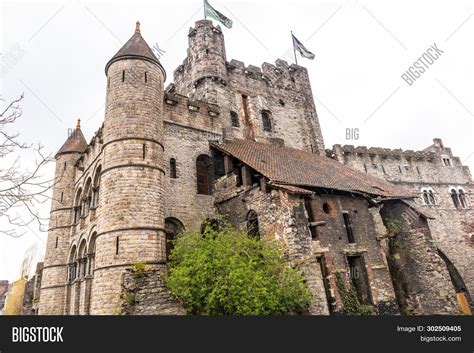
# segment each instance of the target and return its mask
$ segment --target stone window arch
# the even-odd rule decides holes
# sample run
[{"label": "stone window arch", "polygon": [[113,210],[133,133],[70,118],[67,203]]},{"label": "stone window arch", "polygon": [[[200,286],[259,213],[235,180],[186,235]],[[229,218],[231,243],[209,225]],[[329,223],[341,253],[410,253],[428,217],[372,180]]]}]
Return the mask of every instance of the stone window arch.
[{"label": "stone window arch", "polygon": [[77,265],[77,276],[78,278],[82,278],[87,274],[86,269],[87,271],[87,259],[86,255],[87,251],[87,243],[85,239],[82,239],[79,246],[78,250]]},{"label": "stone window arch", "polygon": [[178,235],[184,231],[184,226],[180,220],[176,218],[170,217],[169,217],[165,219],[166,247],[166,259],[168,260],[169,256],[171,252],[174,247],[174,241],[177,239]]},{"label": "stone window arch", "polygon": [[76,224],[79,220],[79,218],[81,214],[81,210],[82,206],[81,202],[82,192],[82,188],[79,188],[76,193],[76,195],[74,201],[74,224]]},{"label": "stone window arch", "polygon": [[211,158],[207,155],[203,155],[198,156],[196,160],[196,170],[197,190],[197,194],[210,195],[210,182]]},{"label": "stone window arch", "polygon": [[76,277],[77,265],[76,258],[77,260],[77,249],[76,245],[73,245],[70,250],[68,259],[67,272],[67,280],[68,282],[72,282]]},{"label": "stone window arch", "polygon": [[460,206],[465,209],[469,208],[469,205],[466,194],[465,194],[464,190],[460,189],[459,189],[458,193],[458,197],[460,202]]},{"label": "stone window arch", "polygon": [[231,111],[230,114],[231,119],[231,123],[233,127],[238,127],[240,126],[239,122],[239,118],[237,113],[233,111]]},{"label": "stone window arch", "polygon": [[92,207],[96,209],[99,205],[99,196],[101,176],[101,170],[102,168],[100,164],[96,169],[94,176],[93,182],[92,193]]},{"label": "stone window arch", "polygon": [[86,182],[84,190],[84,195],[82,199],[82,216],[86,217],[88,214],[92,204],[92,179],[89,177]]},{"label": "stone window arch", "polygon": [[170,178],[175,179],[177,178],[177,168],[176,159],[174,158],[170,158],[169,164],[170,172]]},{"label": "stone window arch", "polygon": [[460,208],[460,202],[458,194],[455,189],[451,189],[450,193],[453,204],[455,208]]},{"label": "stone window arch", "polygon": [[87,274],[91,276],[93,276],[94,271],[95,267],[95,262],[96,244],[97,232],[94,231],[91,236],[89,240],[89,242],[87,250],[87,260],[88,258],[87,265],[88,263],[87,270]]},{"label": "stone window arch", "polygon": [[427,190],[423,190],[422,193],[423,197],[423,201],[426,205],[430,204],[429,198],[428,196],[428,192]]},{"label": "stone window arch", "polygon": [[261,113],[262,118],[263,130],[269,132],[273,131],[272,130],[272,127],[271,114],[269,111],[265,110],[264,109]]},{"label": "stone window arch", "polygon": [[247,232],[250,238],[260,239],[260,232],[259,227],[258,216],[256,212],[252,210],[250,210],[247,215]]},{"label": "stone window arch", "polygon": [[436,200],[433,190],[429,190],[428,192],[428,196],[430,203],[430,204],[434,205],[436,204]]}]

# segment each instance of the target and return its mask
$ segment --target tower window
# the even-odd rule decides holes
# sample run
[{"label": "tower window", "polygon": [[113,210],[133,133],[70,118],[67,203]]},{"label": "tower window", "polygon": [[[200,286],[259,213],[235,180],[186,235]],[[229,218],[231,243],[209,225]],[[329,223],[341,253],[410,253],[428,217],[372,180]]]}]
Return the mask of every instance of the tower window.
[{"label": "tower window", "polygon": [[125,80],[125,70],[123,70],[122,73],[122,82],[126,81]]},{"label": "tower window", "polygon": [[119,253],[119,238],[117,235],[116,240],[116,249],[115,254],[118,255]]},{"label": "tower window", "polygon": [[454,206],[456,207],[454,208],[460,208],[460,203],[458,195],[455,189],[452,189],[450,193],[451,194],[451,198]]},{"label": "tower window", "polygon": [[416,172],[417,170],[418,175],[422,175],[421,174],[419,167],[416,167]]},{"label": "tower window", "polygon": [[270,112],[266,111],[262,111],[262,116],[263,130],[269,132],[273,131],[272,130],[272,125],[270,116]]},{"label": "tower window", "polygon": [[423,200],[426,205],[430,204],[428,196],[428,192],[426,190],[424,191],[423,192]]},{"label": "tower window", "polygon": [[443,157],[442,159],[444,166],[450,167],[451,166],[451,162],[449,158],[447,157]]},{"label": "tower window", "polygon": [[468,204],[466,196],[463,190],[459,190],[459,193],[458,193],[460,204],[462,208],[466,209],[468,208]]},{"label": "tower window", "polygon": [[66,168],[66,164],[67,166],[66,162],[64,162],[64,166],[63,168],[65,171]]},{"label": "tower window", "polygon": [[402,171],[401,166],[398,166],[399,172],[401,175]]},{"label": "tower window", "polygon": [[145,83],[147,83],[147,71],[146,73],[145,71],[144,76]]},{"label": "tower window", "polygon": [[343,212],[343,217],[346,230],[349,243],[355,243],[352,220],[349,214],[350,213],[345,212],[344,214]]},{"label": "tower window", "polygon": [[231,119],[231,123],[233,127],[239,127],[239,121],[238,114],[236,112],[232,111],[230,113]]},{"label": "tower window", "polygon": [[63,192],[61,192],[61,196],[60,201],[62,204],[63,200]]},{"label": "tower window", "polygon": [[434,194],[432,190],[430,190],[428,194],[428,196],[430,204],[434,205],[436,204],[436,200]]},{"label": "tower window", "polygon": [[56,237],[55,244],[55,248],[59,247],[58,246],[58,237]]},{"label": "tower window", "polygon": [[145,159],[146,155],[146,144],[143,144],[142,147],[142,159]]},{"label": "tower window", "polygon": [[175,158],[171,158],[169,164],[170,162],[170,178],[175,179],[177,178],[177,171],[176,164],[176,160]]}]

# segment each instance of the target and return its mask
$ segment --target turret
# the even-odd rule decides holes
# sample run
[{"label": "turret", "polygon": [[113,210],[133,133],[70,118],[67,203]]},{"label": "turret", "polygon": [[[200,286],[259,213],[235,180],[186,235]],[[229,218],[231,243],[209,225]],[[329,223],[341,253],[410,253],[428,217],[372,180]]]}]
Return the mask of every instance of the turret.
[{"label": "turret", "polygon": [[163,182],[165,172],[163,168],[163,103],[165,71],[141,35],[138,21],[135,32],[129,40],[106,65],[107,91],[103,137],[103,168],[101,174],[101,192],[98,218],[94,278],[92,291],[91,314],[112,314],[120,304],[121,275],[136,263],[144,263],[154,267],[163,265],[165,260],[165,248]]},{"label": "turret", "polygon": [[41,288],[42,295],[39,307],[39,314],[48,315],[60,315],[64,314],[64,298],[67,273],[67,260],[69,245],[70,232],[73,221],[74,184],[76,167],[75,169],[75,163],[81,155],[87,148],[87,144],[80,128],[80,121],[79,119],[77,125],[55,156],[56,162],[55,179],[53,187],[53,192],[46,250]]},{"label": "turret", "polygon": [[[227,74],[225,44],[223,34],[219,25],[215,27],[211,20],[201,20],[196,22],[194,28],[190,28],[188,36],[188,42],[187,57],[185,61],[187,67],[182,69],[181,74],[187,76],[184,80],[188,86],[186,87],[179,87],[181,92],[189,95],[194,99],[202,100],[217,104],[221,96],[223,90],[227,85],[228,78]],[[179,82],[179,78],[175,77],[175,82]],[[179,76],[180,72],[174,74]]]}]

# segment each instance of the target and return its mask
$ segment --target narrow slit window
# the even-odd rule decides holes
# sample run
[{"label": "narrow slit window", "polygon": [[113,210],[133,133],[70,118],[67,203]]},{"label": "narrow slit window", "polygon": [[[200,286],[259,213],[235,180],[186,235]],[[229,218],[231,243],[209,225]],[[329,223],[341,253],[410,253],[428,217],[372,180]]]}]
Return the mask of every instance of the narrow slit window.
[{"label": "narrow slit window", "polygon": [[123,70],[122,73],[122,82],[126,81],[125,80],[125,70]]},{"label": "narrow slit window", "polygon": [[63,200],[63,194],[65,193],[61,192],[61,196],[60,201],[62,204]]},{"label": "narrow slit window", "polygon": [[176,160],[175,158],[171,158],[170,161],[170,178],[175,179],[177,178],[177,171],[176,164]]},{"label": "narrow slit window", "polygon": [[350,213],[343,213],[344,222],[346,230],[349,243],[355,243],[355,241],[353,229],[353,225],[351,217],[349,214]]},{"label": "narrow slit window", "polygon": [[58,246],[58,237],[56,237],[55,244],[55,248],[59,247]]},{"label": "narrow slit window", "polygon": [[144,76],[145,83],[147,83],[147,71],[146,73],[145,71]]},{"label": "narrow slit window", "polygon": [[119,238],[117,235],[116,240],[116,249],[115,254],[118,255],[119,253]]},{"label": "narrow slit window", "polygon": [[263,130],[269,132],[273,131],[272,130],[272,125],[270,115],[271,114],[267,111],[262,111],[261,115],[262,115]]},{"label": "narrow slit window", "polygon": [[143,144],[142,147],[142,159],[145,159],[146,155],[146,144]]}]

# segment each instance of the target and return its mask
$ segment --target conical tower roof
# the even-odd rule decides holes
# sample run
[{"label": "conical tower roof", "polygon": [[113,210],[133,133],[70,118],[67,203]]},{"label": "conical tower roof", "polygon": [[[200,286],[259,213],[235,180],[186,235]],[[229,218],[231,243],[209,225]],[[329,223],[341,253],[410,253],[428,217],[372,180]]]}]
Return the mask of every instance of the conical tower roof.
[{"label": "conical tower roof", "polygon": [[133,35],[113,57],[109,61],[106,65],[105,69],[106,75],[109,67],[113,63],[119,60],[130,59],[140,59],[151,62],[159,66],[162,71],[166,80],[166,74],[164,69],[156,56],[143,38],[140,31],[140,22],[137,22],[135,32]]},{"label": "conical tower roof", "polygon": [[63,145],[59,150],[56,155],[70,153],[83,153],[86,149],[88,145],[82,132],[80,128],[80,120],[79,118],[76,127],[72,133],[70,134],[68,138]]}]

